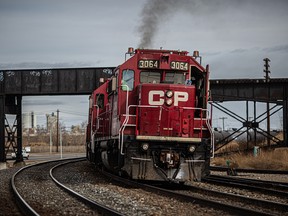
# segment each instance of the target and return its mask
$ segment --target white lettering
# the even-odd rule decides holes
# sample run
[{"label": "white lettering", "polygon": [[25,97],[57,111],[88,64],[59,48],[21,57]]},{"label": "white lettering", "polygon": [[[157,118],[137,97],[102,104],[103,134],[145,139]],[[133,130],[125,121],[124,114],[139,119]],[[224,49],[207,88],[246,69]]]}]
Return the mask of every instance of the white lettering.
[{"label": "white lettering", "polygon": [[[150,91],[148,97],[148,103],[151,105],[163,105],[164,103],[164,99],[160,97],[163,97],[164,95],[164,91],[158,90],[159,91],[153,90],[155,91]],[[159,99],[158,100],[154,100],[154,95],[159,95]]]},{"label": "white lettering", "polygon": [[[161,90],[153,90],[149,92],[148,97],[148,101],[149,105],[153,105],[160,106],[164,104],[164,98],[165,92]],[[178,106],[179,104],[179,102],[184,102],[188,101],[188,93],[186,92],[175,91],[174,94],[174,106]]]},{"label": "white lettering", "polygon": [[178,106],[178,102],[182,101],[183,102],[189,101],[188,100],[188,93],[186,92],[181,92],[175,91],[174,96],[174,106]]}]

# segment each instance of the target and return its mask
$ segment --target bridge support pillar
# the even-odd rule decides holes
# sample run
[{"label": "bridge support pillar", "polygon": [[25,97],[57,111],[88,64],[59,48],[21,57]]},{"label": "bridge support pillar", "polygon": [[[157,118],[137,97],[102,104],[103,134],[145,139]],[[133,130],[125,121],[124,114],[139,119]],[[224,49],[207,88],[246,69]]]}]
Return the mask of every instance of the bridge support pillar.
[{"label": "bridge support pillar", "polygon": [[5,97],[4,95],[0,95],[0,163],[6,161],[5,148]]},{"label": "bridge support pillar", "polygon": [[288,101],[287,99],[283,101],[283,136],[284,144],[287,148],[288,146]]},{"label": "bridge support pillar", "polygon": [[17,102],[16,106],[16,110],[17,132],[17,147],[16,162],[21,162],[23,161],[22,148],[22,97],[21,95],[17,95],[16,98]]},{"label": "bridge support pillar", "polygon": [[[14,151],[16,154],[16,162],[20,162],[23,161],[22,150],[22,95],[0,95],[0,162],[6,162],[7,158],[7,154]],[[13,122],[9,122],[7,118],[6,119],[6,114],[12,114],[16,117]]]}]

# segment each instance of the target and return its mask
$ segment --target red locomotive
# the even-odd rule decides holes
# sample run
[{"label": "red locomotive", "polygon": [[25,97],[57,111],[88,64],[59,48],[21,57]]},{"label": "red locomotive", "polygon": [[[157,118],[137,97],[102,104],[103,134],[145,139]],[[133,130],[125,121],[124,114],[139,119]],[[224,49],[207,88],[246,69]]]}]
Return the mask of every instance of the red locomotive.
[{"label": "red locomotive", "polygon": [[207,107],[209,85],[208,81],[209,67],[204,68],[192,57],[186,51],[139,49],[134,50],[129,47],[130,58],[114,70],[113,76],[96,89],[90,97],[89,117],[87,129],[87,158],[92,162],[123,175],[126,175],[133,179],[171,181],[181,182],[190,181],[198,181],[209,174],[209,169],[211,145],[211,120]]}]

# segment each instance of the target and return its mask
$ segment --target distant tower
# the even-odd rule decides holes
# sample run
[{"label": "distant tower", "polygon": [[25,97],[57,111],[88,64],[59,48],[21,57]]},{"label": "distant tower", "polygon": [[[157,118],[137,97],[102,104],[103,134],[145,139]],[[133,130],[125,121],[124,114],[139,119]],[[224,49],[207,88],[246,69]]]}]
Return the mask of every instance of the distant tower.
[{"label": "distant tower", "polygon": [[22,118],[22,125],[23,129],[34,128],[36,128],[37,123],[37,119],[33,111],[29,113],[23,113]]},{"label": "distant tower", "polygon": [[47,114],[46,115],[46,120],[47,122],[46,121],[47,130],[49,131],[55,127],[56,127],[57,120],[57,116],[52,113],[51,115]]}]

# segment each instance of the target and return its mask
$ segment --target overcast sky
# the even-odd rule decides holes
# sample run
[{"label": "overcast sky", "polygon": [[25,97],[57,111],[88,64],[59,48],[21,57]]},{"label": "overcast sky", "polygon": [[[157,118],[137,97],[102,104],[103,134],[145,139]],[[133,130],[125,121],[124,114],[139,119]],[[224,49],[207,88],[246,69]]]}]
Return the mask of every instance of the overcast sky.
[{"label": "overcast sky", "polygon": [[[270,57],[271,77],[287,77],[288,61],[288,0],[198,0],[159,0],[155,1],[147,0],[107,0],[103,1],[97,0],[0,0],[0,69],[79,67],[103,67],[116,66],[124,62],[124,54],[129,46],[135,47],[173,49],[187,50],[192,54],[194,50],[199,50],[202,57],[202,63],[210,65],[212,79],[235,78],[263,78],[263,58]],[[63,119],[67,126],[85,120],[88,107],[88,97],[79,96],[71,98],[61,97],[50,99],[47,105],[47,97],[23,97],[23,112],[33,111],[43,113],[58,109],[63,111]],[[68,111],[74,111],[74,115],[69,116]],[[64,115],[65,109],[68,116]],[[49,106],[50,102],[54,106]],[[72,102],[76,103],[71,106]]]}]

